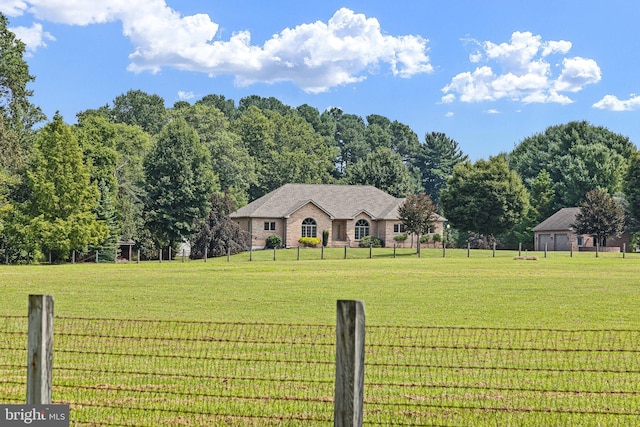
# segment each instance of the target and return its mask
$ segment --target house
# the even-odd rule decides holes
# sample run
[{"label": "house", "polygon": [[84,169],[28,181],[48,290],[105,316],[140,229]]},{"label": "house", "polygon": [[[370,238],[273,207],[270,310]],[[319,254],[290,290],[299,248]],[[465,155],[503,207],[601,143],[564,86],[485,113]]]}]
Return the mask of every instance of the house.
[{"label": "house", "polygon": [[[398,218],[398,207],[404,202],[405,198],[396,198],[372,186],[309,184],[286,184],[232,213],[230,217],[238,222],[242,229],[250,233],[252,237],[252,248],[264,247],[266,238],[274,234],[280,237],[285,247],[296,247],[301,237],[322,237],[323,230],[329,232],[328,247],[358,247],[360,239],[366,236],[379,237],[388,247],[394,243],[393,237],[405,233],[403,225]],[[438,216],[432,232],[442,234],[445,218]]]},{"label": "house", "polygon": [[[573,207],[571,208],[563,208],[558,211],[532,229],[534,233],[534,248],[539,251],[544,251],[546,246],[547,251],[567,251],[571,250],[588,251],[595,251],[596,242],[593,235],[578,235],[573,227],[577,215],[580,211],[580,207]],[[620,250],[621,245],[626,244],[629,249],[629,237],[627,232],[622,237],[616,238],[609,238],[601,245],[600,250],[613,252]]]}]

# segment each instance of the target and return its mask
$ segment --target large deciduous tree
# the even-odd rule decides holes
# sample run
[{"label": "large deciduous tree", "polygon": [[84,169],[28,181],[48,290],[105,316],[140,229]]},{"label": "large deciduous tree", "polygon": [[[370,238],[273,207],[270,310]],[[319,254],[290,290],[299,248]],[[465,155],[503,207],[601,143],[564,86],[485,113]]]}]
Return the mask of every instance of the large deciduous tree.
[{"label": "large deciduous tree", "polygon": [[211,171],[209,154],[205,146],[199,140],[196,131],[182,119],[178,118],[167,125],[160,133],[156,144],[144,162],[146,181],[146,204],[147,224],[159,243],[166,243],[170,245],[192,235],[195,222],[204,219],[209,209],[209,198],[211,193],[219,188]]},{"label": "large deciduous tree", "polygon": [[553,210],[557,210],[563,207],[577,206],[587,192],[597,187],[604,188],[611,194],[621,191],[627,166],[627,160],[637,150],[627,137],[614,133],[603,127],[597,127],[583,121],[548,127],[544,132],[524,139],[509,155],[509,164],[522,178],[526,186],[530,189],[535,179],[542,170],[547,170],[553,183],[555,194]]},{"label": "large deciduous tree", "polygon": [[49,254],[54,261],[66,259],[70,250],[82,250],[90,244],[100,244],[109,234],[108,226],[96,220],[95,212],[99,198],[99,194],[96,184],[90,182],[89,166],[83,162],[83,153],[69,126],[65,124],[60,116],[56,115],[53,121],[42,129],[36,139],[33,160],[27,172],[27,183],[31,196],[25,206],[29,222],[27,229],[40,249]]},{"label": "large deciduous tree", "polygon": [[586,234],[593,235],[600,246],[604,246],[607,237],[620,235],[624,228],[626,220],[625,210],[622,205],[615,200],[605,189],[597,188],[585,194],[585,199],[580,205],[580,210],[576,217],[574,226],[578,234]]},{"label": "large deciduous tree", "polygon": [[153,135],[158,133],[162,129],[166,122],[167,116],[163,98],[158,95],[151,95],[139,90],[131,90],[124,94],[120,95],[115,98],[113,102],[113,106],[110,112],[111,120],[117,123],[122,123],[130,125],[138,125],[147,132]]},{"label": "large deciduous tree", "polygon": [[467,162],[459,164],[454,168],[452,176],[448,181],[446,189],[441,192],[441,201],[444,214],[454,227],[462,231],[475,232],[487,237],[506,232],[516,225],[527,213],[529,201],[529,197],[526,189],[517,173],[510,170],[503,156],[496,156],[486,160],[480,160],[475,163]]},{"label": "large deciduous tree", "polygon": [[212,170],[217,177],[221,188],[239,204],[246,204],[248,200],[248,191],[251,184],[255,184],[255,162],[239,135],[231,131],[228,119],[217,107],[203,103],[197,103],[193,106],[188,106],[172,112],[172,116],[184,118],[197,132],[201,142],[207,147],[210,153]]},{"label": "large deciduous tree", "polygon": [[348,184],[355,185],[371,185],[388,193],[396,197],[402,197],[408,194],[417,192],[419,188],[417,180],[411,173],[407,166],[403,162],[400,154],[392,152],[390,148],[382,148],[366,156],[366,160],[362,160],[351,166],[347,170],[346,180]]}]

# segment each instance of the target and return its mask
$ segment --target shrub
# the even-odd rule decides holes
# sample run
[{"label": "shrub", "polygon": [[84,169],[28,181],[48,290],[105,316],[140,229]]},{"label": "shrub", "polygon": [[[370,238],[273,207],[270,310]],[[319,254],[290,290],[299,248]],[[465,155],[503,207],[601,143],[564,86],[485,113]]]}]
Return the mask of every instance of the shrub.
[{"label": "shrub", "polygon": [[431,238],[431,236],[427,234],[421,236],[419,241],[420,241],[421,244],[428,244]]},{"label": "shrub", "polygon": [[397,235],[393,237],[394,241],[399,242],[405,242],[408,238],[408,234],[404,233],[404,234]]},{"label": "shrub", "polygon": [[316,237],[303,237],[298,240],[299,241],[297,242],[306,247],[314,247],[321,243],[321,239]]},{"label": "shrub", "polygon": [[328,244],[329,235],[329,231],[327,230],[323,230],[322,233],[322,246],[326,247]]},{"label": "shrub", "polygon": [[371,247],[369,246],[378,248],[383,247],[383,241],[380,239],[376,237],[370,236],[366,236],[361,239],[360,238],[359,246],[364,248]]},{"label": "shrub", "polygon": [[281,247],[282,243],[280,236],[274,234],[269,236],[266,239],[266,247],[269,249],[277,248]]}]

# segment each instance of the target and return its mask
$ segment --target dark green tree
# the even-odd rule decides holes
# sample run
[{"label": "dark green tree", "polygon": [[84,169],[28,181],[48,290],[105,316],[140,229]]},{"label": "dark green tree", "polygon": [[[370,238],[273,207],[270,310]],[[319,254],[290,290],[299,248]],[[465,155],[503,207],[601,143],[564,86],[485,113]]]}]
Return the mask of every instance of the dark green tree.
[{"label": "dark green tree", "polygon": [[612,236],[619,236],[624,229],[626,218],[625,211],[622,205],[615,200],[605,189],[597,188],[585,194],[585,200],[581,203],[579,212],[576,216],[574,227],[578,234],[586,234],[593,235],[597,243],[601,246],[605,246],[606,238]]},{"label": "dark green tree", "polygon": [[441,201],[444,214],[454,227],[462,231],[479,233],[486,238],[509,231],[524,218],[528,210],[529,195],[520,178],[515,172],[510,170],[504,156],[496,156],[486,160],[480,160],[473,164],[468,161],[454,167],[452,177],[448,180],[446,189],[441,192]]},{"label": "dark green tree", "polygon": [[250,156],[249,151],[242,141],[239,135],[231,131],[228,119],[217,107],[203,103],[196,104],[173,112],[172,116],[184,118],[197,132],[201,142],[208,148],[210,153],[212,170],[217,177],[221,188],[240,205],[246,204],[248,200],[248,192],[250,185],[255,183],[256,178],[255,167],[255,160]]},{"label": "dark green tree", "polygon": [[629,211],[637,223],[640,223],[640,152],[636,152],[630,159],[625,181],[624,191],[629,207]]},{"label": "dark green tree", "polygon": [[587,192],[597,187],[604,188],[611,194],[621,191],[627,166],[627,161],[636,150],[628,138],[614,133],[603,127],[597,127],[582,121],[548,127],[545,132],[523,139],[508,156],[510,167],[521,176],[526,186],[530,189],[535,179],[542,170],[546,170],[550,175],[555,192],[553,211],[564,207],[578,206]]},{"label": "dark green tree", "polygon": [[126,93],[118,96],[114,99],[112,108],[110,112],[111,120],[116,123],[121,123],[140,126],[145,131],[153,135],[159,133],[167,121],[167,115],[164,103],[164,99],[158,95],[151,95],[139,90],[131,90]]},{"label": "dark green tree", "polygon": [[437,204],[440,197],[440,192],[445,188],[447,181],[452,175],[454,167],[458,164],[468,161],[468,156],[462,153],[457,142],[444,134],[439,132],[432,132],[425,135],[425,140],[424,144],[420,145],[416,154],[414,164],[420,171],[422,187],[426,193],[430,195]]},{"label": "dark green tree", "polygon": [[229,218],[229,214],[236,209],[234,201],[227,194],[213,193],[210,199],[210,212],[205,220],[198,225],[199,229],[193,240],[191,253],[191,257],[195,259],[202,258],[206,255],[214,257],[226,255],[228,250],[232,255],[243,251],[251,245],[251,237],[249,233],[242,230],[237,222]]},{"label": "dark green tree", "polygon": [[542,170],[535,178],[532,183],[530,191],[531,201],[531,220],[536,224],[541,222],[552,215],[556,211],[554,206],[555,198],[555,192],[552,180],[549,174],[546,170]]},{"label": "dark green tree", "polygon": [[157,143],[144,161],[146,181],[146,198],[145,209],[149,228],[159,243],[167,243],[172,247],[174,243],[191,237],[195,223],[205,217],[209,209],[209,196],[219,187],[211,171],[209,154],[205,146],[200,142],[196,131],[182,119],[178,118],[167,125],[158,136]]},{"label": "dark green tree", "polygon": [[199,105],[203,105],[217,108],[219,110],[225,115],[227,119],[231,121],[238,117],[238,111],[235,106],[235,103],[233,99],[228,99],[223,95],[219,95],[211,94],[205,96],[199,100],[194,104]]},{"label": "dark green tree", "polygon": [[368,155],[365,160],[358,162],[347,169],[346,183],[353,185],[371,185],[396,197],[403,197],[408,194],[415,193],[419,188],[419,184],[408,168],[402,161],[401,156],[397,153],[392,152],[390,148],[382,148]]}]

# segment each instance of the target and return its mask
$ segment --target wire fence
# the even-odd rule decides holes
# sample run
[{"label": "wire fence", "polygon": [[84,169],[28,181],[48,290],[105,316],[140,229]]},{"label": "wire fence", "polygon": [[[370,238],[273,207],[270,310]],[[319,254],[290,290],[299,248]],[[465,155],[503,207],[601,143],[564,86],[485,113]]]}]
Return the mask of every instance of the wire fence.
[{"label": "wire fence", "polygon": [[[148,426],[253,425],[332,425],[333,419],[336,326],[263,323],[220,323],[55,317],[53,403],[70,403],[72,425]],[[640,425],[640,330],[581,330],[454,328],[386,326],[367,326],[365,344],[364,425],[448,426],[509,425],[533,426],[550,425]],[[0,316],[0,403],[24,403],[27,317]]]}]

